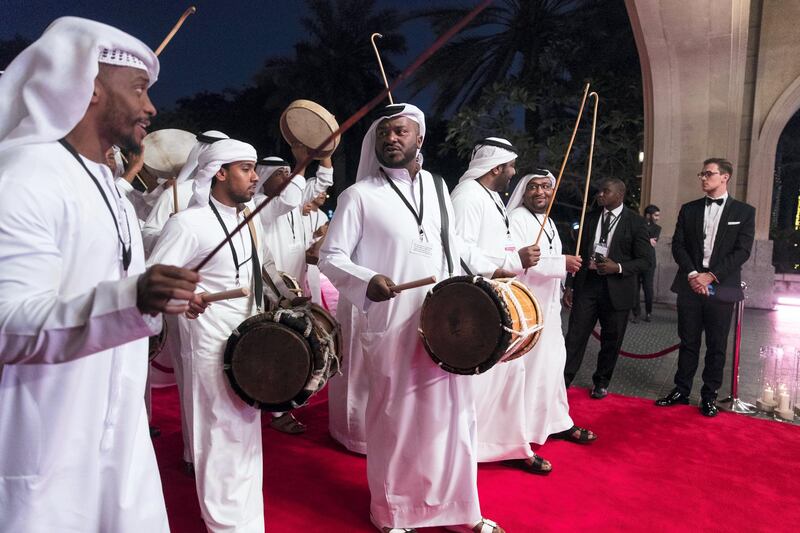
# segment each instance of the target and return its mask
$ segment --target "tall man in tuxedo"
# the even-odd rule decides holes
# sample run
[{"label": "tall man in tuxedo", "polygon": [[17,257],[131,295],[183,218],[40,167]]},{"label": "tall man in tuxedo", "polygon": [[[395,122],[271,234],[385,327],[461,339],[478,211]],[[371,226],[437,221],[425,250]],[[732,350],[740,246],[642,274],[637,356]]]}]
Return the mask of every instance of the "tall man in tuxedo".
[{"label": "tall man in tuxedo", "polygon": [[670,290],[677,293],[678,329],[680,341],[678,368],[674,378],[675,388],[665,397],[655,403],[660,406],[688,404],[694,376],[698,366],[702,331],[706,334],[706,351],[700,407],[701,414],[712,417],[718,413],[715,403],[717,392],[722,382],[726,349],[734,303],[744,298],[741,286],[741,267],[749,258],[753,244],[755,208],[728,195],[727,188],[732,172],[732,164],[724,159],[712,158],[704,161],[703,170],[698,174],[705,197],[683,205],[680,210],[672,243],[672,254],[679,267]]},{"label": "tall man in tuxedo", "polygon": [[593,380],[592,398],[599,399],[605,398],[625,333],[629,311],[634,307],[638,293],[638,276],[650,267],[651,246],[643,217],[622,205],[627,187],[620,179],[608,178],[601,183],[597,198],[598,208],[589,214],[582,230],[580,254],[583,266],[576,274],[571,287],[566,290],[564,298],[567,305],[572,307],[567,334],[565,338],[567,357],[564,374],[567,387],[571,383],[580,368],[589,337],[598,318],[601,326],[601,347]]}]

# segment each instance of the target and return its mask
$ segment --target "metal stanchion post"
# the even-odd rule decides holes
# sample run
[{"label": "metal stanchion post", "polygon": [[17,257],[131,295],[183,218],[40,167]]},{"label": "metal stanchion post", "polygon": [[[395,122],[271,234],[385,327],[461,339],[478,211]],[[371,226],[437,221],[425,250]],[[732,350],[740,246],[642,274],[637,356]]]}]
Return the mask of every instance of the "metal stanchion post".
[{"label": "metal stanchion post", "polygon": [[[739,399],[738,394],[739,370],[742,327],[742,323],[744,311],[744,299],[736,303],[736,316],[735,329],[734,350],[731,377],[731,395],[718,403],[731,404],[728,406],[724,406],[724,409],[741,414],[756,414],[756,407]],[[746,293],[747,287],[745,282],[741,282],[742,291]]]}]

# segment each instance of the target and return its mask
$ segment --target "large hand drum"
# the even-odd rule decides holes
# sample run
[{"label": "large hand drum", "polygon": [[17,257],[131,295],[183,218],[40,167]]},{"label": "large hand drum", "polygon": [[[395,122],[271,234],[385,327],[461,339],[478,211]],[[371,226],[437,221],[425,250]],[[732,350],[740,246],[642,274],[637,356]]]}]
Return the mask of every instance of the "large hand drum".
[{"label": "large hand drum", "polygon": [[144,154],[144,165],[147,170],[159,178],[167,179],[176,177],[186,162],[190,153],[196,142],[196,136],[189,132],[177,129],[164,129],[149,133],[143,140]]},{"label": "large hand drum", "polygon": [[[339,129],[339,125],[334,116],[324,108],[315,102],[301,99],[293,101],[281,115],[279,124],[282,135],[289,144],[299,143],[312,150],[316,149],[334,132]],[[314,154],[316,159],[320,159],[331,156],[339,143],[341,137],[337,136],[320,149],[322,150]]]},{"label": "large hand drum", "polygon": [[433,360],[445,371],[460,374],[478,374],[487,371],[498,362],[511,360],[526,354],[538,340],[542,326],[542,313],[535,297],[527,287],[515,280],[489,280],[481,277],[457,276],[438,283],[428,294],[423,304],[420,323],[420,332],[426,349]]},{"label": "large hand drum", "polygon": [[327,312],[317,306],[277,310],[257,315],[246,320],[236,328],[229,338],[224,355],[224,370],[235,393],[248,404],[266,411],[286,411],[303,405],[326,384],[327,380],[339,371],[339,360],[337,356],[339,340],[339,325]]}]

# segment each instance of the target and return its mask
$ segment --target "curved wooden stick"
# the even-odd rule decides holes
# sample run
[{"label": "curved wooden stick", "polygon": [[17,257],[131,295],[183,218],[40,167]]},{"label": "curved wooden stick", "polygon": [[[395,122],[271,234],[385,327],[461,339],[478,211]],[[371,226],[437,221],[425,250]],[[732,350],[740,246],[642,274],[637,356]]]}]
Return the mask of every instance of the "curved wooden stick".
[{"label": "curved wooden stick", "polygon": [[204,302],[209,303],[228,299],[232,299],[250,296],[250,292],[249,288],[243,287],[214,293],[203,293],[200,295]]},{"label": "curved wooden stick", "polygon": [[585,87],[579,111],[567,149],[561,166],[551,198],[546,210],[545,215],[535,241],[534,244],[538,245],[550,214],[563,174],[569,156],[575,139],[586,101],[589,91],[590,84],[588,82]]},{"label": "curved wooden stick", "polygon": [[401,284],[395,285],[390,288],[392,292],[397,293],[401,292],[404,290],[416,288],[436,283],[437,280],[435,276],[430,276],[425,278],[424,278]]},{"label": "curved wooden stick", "polygon": [[[390,86],[386,88],[363,106],[340,125],[339,129],[333,132],[302,160],[296,163],[295,167],[291,170],[290,175],[296,174],[296,168],[305,168],[312,160],[314,151],[320,151],[334,139],[347,131],[383,100],[391,90],[395,88],[415,71],[457,33],[461,30],[492,3],[492,0],[484,0],[442,35],[393,81]],[[198,272],[240,231],[272,200],[274,196],[267,198],[259,204],[255,208],[235,229],[213,249],[209,253],[192,271]],[[278,196],[292,181],[287,181],[277,189],[275,196]]]},{"label": "curved wooden stick", "polygon": [[186,9],[175,25],[155,51],[155,55],[159,56],[162,51],[171,40],[180,28],[188,16],[196,12],[196,6],[191,6]]},{"label": "curved wooden stick", "polygon": [[588,161],[588,166],[580,220],[575,255],[580,256],[580,251],[582,232],[588,199],[589,187],[592,169],[593,155],[595,140],[597,115],[599,100],[599,95],[595,92],[591,92],[589,98],[594,97],[594,105],[592,123],[590,147]]},{"label": "curved wooden stick", "polygon": [[372,34],[370,38],[377,60],[383,80],[388,92],[388,97],[390,104],[394,104],[392,96],[390,91],[388,91],[389,85],[382,62],[381,57],[379,52],[375,41],[375,37],[383,38],[382,34],[376,32]]}]

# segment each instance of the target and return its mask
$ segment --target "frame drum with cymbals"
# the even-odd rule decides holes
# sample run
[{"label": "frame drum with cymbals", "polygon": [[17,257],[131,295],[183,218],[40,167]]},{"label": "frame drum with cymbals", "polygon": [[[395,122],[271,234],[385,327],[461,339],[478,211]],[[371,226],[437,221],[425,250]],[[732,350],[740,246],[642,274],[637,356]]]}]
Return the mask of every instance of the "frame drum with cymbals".
[{"label": "frame drum with cymbals", "polygon": [[492,280],[477,276],[456,276],[443,281],[434,286],[425,298],[420,319],[420,333],[425,347],[432,359],[443,369],[452,373],[468,375],[484,373],[499,362],[509,361],[520,357],[532,349],[541,334],[543,318],[538,302],[532,292],[517,280]]},{"label": "frame drum with cymbals", "polygon": [[[316,150],[331,134],[339,129],[339,125],[334,116],[323,107],[313,101],[300,99],[294,101],[285,109],[280,118],[279,124],[281,132],[285,140],[291,145],[299,143],[311,150]],[[334,152],[341,138],[337,136],[321,149],[321,151],[314,154],[314,159],[320,159],[328,157]]]},{"label": "frame drum with cymbals", "polygon": [[189,132],[177,129],[164,129],[149,133],[144,138],[142,142],[144,150],[144,166],[148,172],[162,179],[168,179],[176,177],[186,162],[190,152],[196,143],[196,136]]}]

